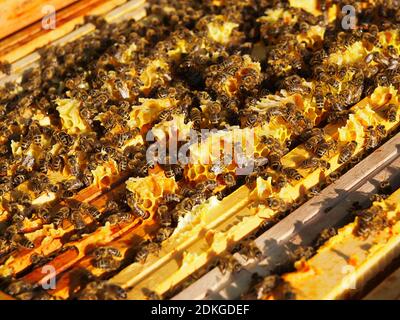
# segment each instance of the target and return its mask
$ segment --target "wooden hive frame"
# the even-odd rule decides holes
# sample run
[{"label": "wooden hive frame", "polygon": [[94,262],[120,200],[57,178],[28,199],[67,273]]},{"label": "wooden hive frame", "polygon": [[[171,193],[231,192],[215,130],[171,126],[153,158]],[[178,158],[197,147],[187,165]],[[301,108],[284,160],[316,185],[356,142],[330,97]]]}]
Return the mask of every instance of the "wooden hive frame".
[{"label": "wooden hive frame", "polygon": [[[17,33],[1,42],[0,47],[0,60],[6,59],[10,57],[12,62],[11,75],[0,74],[0,84],[12,81],[19,81],[24,71],[37,65],[40,55],[33,51],[37,48],[49,43],[62,45],[81,37],[95,30],[95,26],[89,23],[81,26],[76,29],[76,25],[82,24],[85,15],[102,15],[108,23],[117,22],[123,19],[140,19],[146,14],[145,7],[145,0],[112,0],[105,3],[102,1],[94,1],[77,3],[70,8],[65,9],[62,13],[63,23],[58,25],[57,29],[49,32],[36,31],[34,30],[41,30],[40,23],[31,26]],[[116,187],[127,178],[124,176],[112,176],[109,185],[104,187],[94,185],[80,191],[74,198],[76,200],[90,203],[94,202],[100,210],[104,208],[104,201],[108,198],[108,194],[101,196],[107,189]],[[24,38],[32,36],[31,31],[35,31],[35,40],[24,44]],[[4,293],[0,291],[0,299],[11,299],[13,298]],[[33,224],[27,228],[33,227],[33,232],[38,226]],[[30,252],[27,257],[28,261],[30,255],[34,252]],[[118,187],[112,191],[114,192],[118,191]],[[99,198],[96,203],[95,198]]]},{"label": "wooden hive frame", "polygon": [[145,0],[128,1],[126,0],[112,0],[107,2],[95,0],[90,1],[80,1],[65,9],[59,14],[62,15],[56,30],[42,31],[41,22],[36,23],[27,29],[24,29],[14,35],[0,41],[0,61],[7,61],[11,63],[11,76],[0,73],[0,84],[10,81],[17,81],[25,70],[36,66],[41,56],[35,50],[50,43],[62,45],[81,37],[95,30],[95,26],[90,23],[84,24],[84,17],[88,15],[102,15],[107,22],[116,22],[121,19],[135,17],[140,20],[145,14],[144,6]]},{"label": "wooden hive frame", "polygon": [[348,213],[354,202],[364,203],[369,201],[369,195],[378,192],[380,182],[389,181],[394,188],[400,187],[400,157],[398,146],[400,139],[399,133],[332,184],[324,189],[319,195],[313,198],[260,236],[254,241],[262,253],[262,258],[255,260],[245,261],[238,253],[236,256],[243,266],[243,270],[236,274],[229,272],[223,274],[219,268],[214,268],[189,287],[176,295],[173,299],[179,300],[184,299],[237,299],[248,290],[252,280],[252,276],[256,273],[264,277],[274,270],[277,266],[286,264],[290,261],[286,249],[290,244],[296,245],[310,245],[318,235],[320,231],[325,228],[338,226],[343,220],[347,219]]},{"label": "wooden hive frame", "polygon": [[[29,2],[21,0],[2,0],[0,3],[2,10],[2,18],[0,22],[0,39],[2,39],[9,35],[14,33],[27,26],[32,23],[36,22],[43,17],[42,8],[47,4],[41,0],[29,1]],[[77,1],[78,0],[57,0],[52,2],[52,6],[53,6],[55,10],[60,10],[65,7]]]},{"label": "wooden hive frame", "polygon": [[[373,206],[381,206],[384,214],[388,215],[393,220],[393,224],[365,237],[355,236],[354,232],[357,219],[338,230],[338,234],[330,239],[320,247],[315,255],[307,260],[295,262],[296,271],[281,276],[291,287],[295,293],[297,299],[343,299],[360,291],[367,282],[377,273],[384,270],[400,252],[399,225],[398,218],[400,199],[400,189],[396,189],[387,199],[373,202]],[[264,298],[275,298],[273,294]]]},{"label": "wooden hive frame", "polygon": [[366,300],[399,300],[400,296],[399,283],[400,271],[398,268],[386,278],[376,287],[368,294],[362,299]]},{"label": "wooden hive frame", "polygon": [[[129,298],[144,298],[142,289],[151,288],[160,295],[167,292],[182,281],[214,259],[214,257],[221,254],[234,243],[245,237],[260,226],[265,219],[272,217],[280,212],[264,208],[254,208],[255,199],[248,188],[244,186],[222,200],[220,204],[212,210],[212,219],[208,220],[207,224],[188,232],[188,236],[175,240],[171,239],[163,243],[163,251],[156,256],[148,258],[145,264],[133,264],[114,277],[109,281],[124,287],[133,288],[129,293]],[[309,188],[321,182],[321,170],[316,170],[310,174],[303,180],[296,184],[295,190],[290,193],[296,198],[302,195],[302,188]],[[296,148],[283,157],[282,163],[290,165],[294,159],[303,159],[305,150],[301,146]],[[337,159],[338,153],[330,159],[331,168],[325,175],[338,169]],[[327,133],[334,134],[338,127],[330,125]],[[356,107],[368,104],[368,98],[362,101]],[[216,237],[218,242],[213,243]],[[392,128],[397,128],[399,123]],[[397,143],[398,135],[395,140]]]},{"label": "wooden hive frame", "polygon": [[[218,254],[228,249],[231,243],[220,241],[218,248],[213,248],[213,254],[200,258],[197,262],[191,261],[187,269],[181,268],[184,255],[197,254],[202,250],[202,245],[210,245],[215,234],[220,231],[227,232],[235,223],[235,219],[241,218],[243,223],[230,234],[232,242],[236,242],[257,228],[266,217],[270,217],[277,213],[259,207],[260,211],[255,215],[252,206],[255,201],[255,194],[246,187],[242,187],[222,201],[213,213],[217,217],[200,230],[200,234],[204,233],[205,237],[203,242],[193,238],[179,240],[178,244],[171,242],[163,246],[160,257],[152,257],[143,265],[133,264],[111,279],[111,281],[127,289],[134,287],[129,293],[129,298],[144,298],[142,289],[150,287],[155,288],[157,293],[164,294],[187,278],[187,276],[201,268]],[[127,240],[131,241],[133,236],[140,235],[145,236],[148,231],[141,221],[135,220],[134,222],[118,231],[113,232],[113,237],[107,239],[106,244],[121,236],[117,241],[123,242]],[[19,76],[20,72],[27,67],[35,63],[37,57],[33,54],[22,62],[17,62],[13,67],[14,73],[12,77],[3,78],[4,82]],[[95,203],[101,210],[105,200],[116,191],[114,190],[104,194],[101,189],[90,203]],[[68,253],[58,259],[62,262],[72,258],[71,264],[79,261],[85,266],[86,261],[80,259],[84,257],[80,254],[73,256]],[[304,150],[300,146],[285,157],[289,165],[293,163],[293,159],[300,155],[305,155]],[[72,39],[76,36],[80,36],[83,32],[89,32],[93,28],[87,24],[65,38]],[[314,185],[318,178],[318,173],[313,173],[307,176],[307,182],[302,181],[302,185],[308,187]],[[39,283],[43,280],[34,271],[25,277]],[[337,127],[329,127],[327,131],[331,138],[336,136]],[[60,287],[61,297],[65,297],[65,291],[69,284]],[[388,131],[397,130],[397,124],[388,125]],[[296,188],[296,194],[301,195],[303,191],[300,184]],[[161,270],[167,271],[161,278],[156,275]],[[378,109],[387,102],[383,102],[374,106]],[[65,268],[61,262],[59,272],[63,272]],[[143,13],[142,9],[135,8],[135,12]],[[332,159],[332,164],[337,157],[337,153]],[[357,106],[363,108],[363,101]],[[377,112],[377,119],[382,120]],[[132,229],[136,231],[131,234]],[[332,171],[338,167],[337,165]]]}]

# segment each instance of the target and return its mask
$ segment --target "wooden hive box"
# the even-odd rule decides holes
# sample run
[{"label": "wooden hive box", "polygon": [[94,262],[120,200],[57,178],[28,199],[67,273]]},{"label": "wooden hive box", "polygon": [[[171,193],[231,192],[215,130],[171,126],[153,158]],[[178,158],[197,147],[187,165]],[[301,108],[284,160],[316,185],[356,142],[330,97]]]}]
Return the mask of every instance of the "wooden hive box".
[{"label": "wooden hive box", "polygon": [[[230,249],[231,243],[227,239],[238,242],[259,227],[264,220],[281,212],[255,205],[258,196],[262,197],[273,195],[272,191],[259,195],[243,186],[223,200],[216,208],[209,207],[213,216],[206,220],[208,232],[204,238],[198,238],[197,229],[192,230],[187,239],[178,237],[164,243],[161,255],[152,257],[144,265],[132,264],[110,280],[127,289],[133,285],[134,289],[130,291],[128,298],[144,298],[143,288],[155,288],[160,295],[167,294],[170,289],[180,284],[211,261],[214,256],[203,254],[207,252],[221,254]],[[77,1],[63,1],[67,8],[57,7],[57,28],[53,30],[43,30],[41,20],[42,16],[36,12],[44,4],[39,1],[27,4],[23,1],[1,1],[1,5],[18,7],[19,16],[9,14],[2,23],[9,24],[20,19],[24,23],[16,24],[8,30],[4,30],[3,40],[0,41],[0,59],[15,63],[11,73],[16,74],[39,59],[39,55],[33,52],[38,48],[53,42],[64,43],[94,30],[94,25],[87,24],[75,31],[76,27],[84,22],[84,16],[105,14],[117,6],[125,4],[126,0],[117,0],[101,1],[97,0]],[[91,237],[80,243],[76,243],[77,250],[70,249],[53,260],[60,263],[56,273],[66,275],[57,292],[52,292],[56,297],[69,298],[65,293],[68,288],[69,275],[66,269],[90,265],[91,256],[82,254],[89,245]],[[154,225],[135,221],[120,230],[111,230],[108,241],[121,249],[128,250],[126,243],[132,240],[133,235],[145,237]],[[107,188],[101,189],[92,188],[77,195],[82,201],[93,202],[100,211],[108,197],[112,197],[117,190],[115,181],[109,181]],[[304,190],[310,188],[325,178],[326,174],[319,169],[313,173],[307,172],[296,186],[287,190],[295,199],[303,197]],[[301,144],[283,158],[283,162],[289,167],[309,155]],[[37,269],[23,278],[40,284],[44,279]],[[340,127],[336,125],[330,125],[325,128],[330,139],[337,138]],[[383,121],[378,111],[387,102],[386,98],[377,104],[372,117],[376,122]],[[361,113],[372,100],[369,96],[352,109]],[[337,154],[330,157],[330,168],[326,172],[338,170]],[[399,122],[385,124],[389,132],[397,131]],[[382,89],[378,97],[393,96]],[[212,247],[214,234],[221,237],[213,243],[219,245]],[[279,234],[291,229],[285,224]],[[0,299],[9,299],[10,297],[0,292]],[[389,155],[382,162],[386,163],[388,158],[392,159],[392,150]],[[188,294],[182,297],[193,297],[194,291]],[[181,268],[182,261],[188,264],[185,268]],[[350,175],[354,178],[356,172],[354,168]],[[28,15],[30,19],[21,19],[23,15]],[[192,261],[189,254],[198,258]],[[144,3],[140,0],[128,2]],[[389,154],[388,143],[385,150]],[[344,186],[349,187],[349,179]],[[294,213],[288,217],[293,219]],[[378,162],[373,162],[376,168]],[[27,254],[23,258],[30,258]],[[4,12],[10,13],[11,9]],[[26,14],[32,11],[32,15]],[[111,16],[117,16],[118,12]]]}]

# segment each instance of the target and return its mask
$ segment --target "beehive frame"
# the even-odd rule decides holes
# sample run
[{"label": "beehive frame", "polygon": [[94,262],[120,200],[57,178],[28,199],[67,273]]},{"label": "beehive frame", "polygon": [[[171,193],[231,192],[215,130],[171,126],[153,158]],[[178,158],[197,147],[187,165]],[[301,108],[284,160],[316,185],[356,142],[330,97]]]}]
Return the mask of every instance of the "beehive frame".
[{"label": "beehive frame", "polygon": [[[179,250],[184,251],[189,244],[190,247],[193,243],[189,241],[179,248],[174,250],[169,250],[165,247],[165,256],[161,259],[150,260],[145,266],[131,266],[114,277],[111,281],[127,288],[136,284],[143,280],[148,279],[156,272],[157,268],[166,263],[170,263],[173,259],[171,259]],[[244,218],[248,213],[242,211],[252,202],[250,192],[245,186],[236,192],[228,199],[224,199],[217,210],[225,213],[221,215],[220,220],[215,221],[209,226],[212,230],[213,227],[225,224],[226,220],[234,216],[241,216],[241,211]],[[21,71],[28,66],[32,66],[35,62],[37,58],[34,53],[32,55],[14,64],[13,70],[14,74],[10,77],[0,79],[0,82],[12,80],[19,76]],[[61,42],[78,37],[86,32],[90,32],[91,26],[84,26],[61,40]],[[131,2],[127,7],[114,11],[114,16],[124,15],[121,13],[125,10],[130,11],[129,6],[135,7],[133,11],[140,15],[143,14],[143,9],[136,7],[135,0],[133,5]],[[393,145],[388,143],[381,148],[388,157],[379,162],[379,167],[383,164],[387,163],[392,154],[388,155],[392,150]],[[167,282],[161,290],[160,288],[161,293],[168,291],[170,287],[179,283],[186,277],[182,276],[183,277],[174,279],[169,283]],[[254,223],[249,223],[248,229],[240,234],[237,239],[239,239],[244,236],[257,226],[260,221],[254,221]],[[139,291],[133,291],[130,296],[132,298],[143,297]],[[142,275],[142,279],[133,277],[140,269],[141,273],[146,268]],[[353,178],[357,172],[355,168],[347,174]],[[232,199],[237,197],[241,200],[236,202],[232,206]],[[150,268],[146,267],[156,260],[158,262]],[[157,278],[155,277],[148,283],[157,282]],[[181,295],[177,297],[191,297],[190,293],[189,295]],[[100,193],[93,194],[93,199],[103,191],[99,191]],[[102,196],[94,201],[101,202]],[[371,160],[366,168],[371,168]],[[113,12],[109,16],[113,17]],[[198,270],[195,266],[193,270]],[[395,140],[398,141],[398,135]],[[139,286],[138,290],[143,288]],[[198,267],[202,265],[200,263]],[[172,269],[176,267],[174,265]]]}]

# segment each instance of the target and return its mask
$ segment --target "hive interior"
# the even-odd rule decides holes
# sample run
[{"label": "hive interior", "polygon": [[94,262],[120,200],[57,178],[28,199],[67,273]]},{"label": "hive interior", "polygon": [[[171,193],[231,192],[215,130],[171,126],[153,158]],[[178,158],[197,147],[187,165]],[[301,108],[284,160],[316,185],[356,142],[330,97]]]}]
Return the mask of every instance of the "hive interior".
[{"label": "hive interior", "polygon": [[[327,7],[299,5],[299,1],[162,1],[150,0],[147,17],[141,20],[108,24],[99,17],[90,19],[96,24],[96,31],[64,46],[52,46],[41,49],[40,67],[25,72],[20,83],[7,83],[0,91],[0,193],[0,263],[1,289],[19,299],[117,299],[128,298],[150,298],[167,296],[193,274],[232,250],[233,244],[263,227],[264,222],[289,213],[328,183],[332,173],[346,171],[364,155],[381,145],[386,138],[399,129],[399,8],[384,1],[354,2],[359,23],[356,29],[342,30],[341,0],[328,2]],[[192,163],[152,163],[145,157],[154,142],[165,143],[177,136],[182,136],[179,147],[190,141],[189,132],[202,130],[214,130],[188,147]],[[236,146],[256,159],[254,170],[240,175],[241,160],[235,156],[224,166],[225,146]],[[244,195],[237,203],[248,203],[246,220],[229,224],[231,216],[220,208],[234,207],[235,194]],[[46,280],[40,269],[47,264],[55,265],[57,273],[57,288],[45,292],[40,284]],[[162,278],[144,276],[147,267],[163,259],[169,260]],[[139,279],[123,283],[117,275],[136,271]],[[227,217],[224,225],[208,229],[224,213]],[[205,241],[206,247],[191,245],[195,238]],[[173,248],[186,254],[174,258],[170,254]],[[249,148],[247,142],[254,140],[253,148]],[[146,139],[153,132],[154,140]]]}]

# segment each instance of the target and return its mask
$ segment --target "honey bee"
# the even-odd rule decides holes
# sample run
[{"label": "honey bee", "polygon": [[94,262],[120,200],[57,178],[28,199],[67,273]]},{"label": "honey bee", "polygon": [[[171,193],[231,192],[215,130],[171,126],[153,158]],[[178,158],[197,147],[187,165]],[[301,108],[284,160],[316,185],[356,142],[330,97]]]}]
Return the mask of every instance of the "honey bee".
[{"label": "honey bee", "polygon": [[382,125],[378,125],[375,129],[372,125],[367,128],[366,139],[366,149],[373,149],[377,147],[382,139],[386,134],[386,131],[384,126]]},{"label": "honey bee", "polygon": [[33,253],[30,257],[30,261],[33,265],[37,265],[42,264],[47,260],[45,256],[37,253]]},{"label": "honey bee", "polygon": [[50,211],[48,207],[44,206],[42,206],[38,212],[37,215],[39,219],[40,219],[45,223],[50,223],[52,216]]},{"label": "honey bee", "polygon": [[392,188],[391,184],[389,180],[383,180],[385,181],[381,181],[379,185],[379,189],[380,193],[385,194],[391,194],[392,192]]},{"label": "honey bee", "polygon": [[182,199],[180,195],[173,193],[168,193],[163,196],[163,202],[166,203],[176,202],[177,203],[181,201],[181,199]]},{"label": "honey bee", "polygon": [[81,209],[86,211],[94,220],[98,220],[101,216],[102,214],[95,206],[83,204],[85,205],[81,206]]},{"label": "honey bee", "polygon": [[284,168],[283,170],[283,174],[285,174],[290,180],[294,180],[298,181],[302,179],[303,178],[302,176],[296,169],[292,168]]},{"label": "honey bee", "polygon": [[279,174],[279,175],[273,182],[273,186],[274,186],[280,189],[284,188],[287,184],[288,182],[287,177],[283,174]]},{"label": "honey bee", "polygon": [[161,205],[157,210],[157,212],[159,220],[161,226],[165,227],[169,227],[171,226],[173,222],[172,220],[172,216],[167,205]]},{"label": "honey bee", "polygon": [[122,212],[114,213],[107,217],[106,221],[110,223],[112,225],[117,225],[121,223],[124,223],[133,219],[133,215],[128,212],[126,212],[120,211]]},{"label": "honey bee", "polygon": [[33,141],[36,146],[41,146],[42,140],[41,132],[37,124],[33,126],[31,126],[30,133],[32,135]]},{"label": "honey bee", "polygon": [[158,117],[158,121],[160,122],[172,120],[172,110],[164,110],[162,111],[161,111]]},{"label": "honey bee", "polygon": [[25,140],[21,141],[21,149],[25,151],[26,150],[29,148],[32,142],[29,138],[27,139],[23,139]]},{"label": "honey bee", "polygon": [[52,158],[51,165],[52,170],[56,171],[60,171],[63,167],[64,163],[63,157],[61,156],[55,156]]},{"label": "honey bee", "polygon": [[69,155],[67,158],[67,162],[72,175],[77,176],[78,176],[80,172],[79,167],[79,163],[77,158],[76,155]]},{"label": "honey bee", "polygon": [[310,132],[313,135],[305,142],[304,147],[305,145],[306,150],[311,151],[315,150],[318,144],[324,140],[324,134],[322,130],[314,130]]},{"label": "honey bee", "polygon": [[61,192],[59,194],[60,198],[63,199],[67,199],[73,197],[75,193],[73,192],[75,191],[69,190],[61,190]]},{"label": "honey bee", "polygon": [[268,122],[274,117],[283,116],[284,114],[283,110],[279,107],[272,107],[268,109],[266,113],[266,121]]},{"label": "honey bee", "polygon": [[256,294],[259,299],[272,293],[273,290],[282,282],[281,278],[277,275],[271,275],[266,277],[260,282],[255,286]]},{"label": "honey bee", "polygon": [[174,178],[175,176],[175,171],[174,171],[172,166],[170,165],[165,165],[164,172],[165,176],[168,178]]},{"label": "honey bee", "polygon": [[35,292],[33,298],[32,296],[32,300],[43,300],[47,301],[51,300],[55,300],[57,299],[48,293],[44,291],[38,291],[40,292]]},{"label": "honey bee", "polygon": [[114,247],[109,247],[99,247],[94,250],[93,254],[96,258],[109,257],[107,256],[118,257],[122,257],[120,250]]},{"label": "honey bee", "polygon": [[25,248],[32,249],[35,247],[34,243],[23,235],[19,234],[13,237],[13,241],[17,243],[19,245]]},{"label": "honey bee", "polygon": [[64,131],[58,131],[55,136],[56,140],[60,142],[64,147],[69,147],[73,145],[74,144],[74,140],[71,135],[70,135]]},{"label": "honey bee", "polygon": [[84,186],[88,187],[89,186],[93,183],[94,179],[92,172],[88,169],[85,169],[82,173],[82,181],[84,185]]},{"label": "honey bee", "polygon": [[116,260],[112,257],[108,256],[106,257],[102,257],[97,259],[97,258],[92,261],[93,266],[96,268],[108,270],[113,270],[118,269],[120,265],[119,261]]},{"label": "honey bee", "polygon": [[290,284],[286,282],[284,282],[280,285],[279,290],[277,296],[278,299],[281,300],[293,300],[296,298],[296,294]]},{"label": "honey bee", "polygon": [[37,195],[41,193],[46,187],[46,185],[43,185],[41,179],[38,177],[34,177],[29,180],[30,185],[30,189]]},{"label": "honey bee", "polygon": [[0,256],[2,256],[8,253],[13,250],[14,246],[13,243],[8,240],[4,238],[0,237]]},{"label": "honey bee", "polygon": [[9,152],[9,146],[8,148],[7,144],[3,144],[1,145],[0,146],[0,155],[4,156],[8,154]]},{"label": "honey bee", "polygon": [[33,286],[29,283],[22,280],[15,280],[10,283],[5,290],[7,293],[13,296],[16,296],[23,293],[34,290],[33,289]]},{"label": "honey bee", "polygon": [[259,119],[258,114],[252,113],[250,113],[250,114],[246,116],[245,123],[244,122],[245,127],[250,127],[250,128],[254,126],[258,120]]},{"label": "honey bee", "polygon": [[104,286],[102,282],[98,281],[94,281],[89,283],[88,283],[84,289],[79,293],[78,298],[80,300],[99,300],[99,292]]},{"label": "honey bee", "polygon": [[160,246],[158,243],[154,242],[149,242],[149,243],[142,246],[136,254],[135,257],[135,261],[140,263],[144,263],[146,260],[149,254],[155,254],[160,250]]},{"label": "honey bee", "polygon": [[350,114],[352,114],[353,113],[349,110],[345,110],[337,112],[332,112],[328,113],[327,122],[330,123],[336,123],[347,120]]},{"label": "honey bee", "polygon": [[233,173],[226,173],[222,176],[224,184],[228,187],[232,187],[236,185],[236,181],[235,176]]},{"label": "honey bee", "polygon": [[75,210],[71,212],[70,213],[70,220],[76,230],[82,230],[86,228],[86,224],[83,216],[83,212],[80,210]]},{"label": "honey bee", "polygon": [[368,237],[372,233],[381,230],[386,227],[390,225],[388,218],[381,206],[372,206],[367,210],[363,210],[357,213],[356,226],[354,230],[356,236],[362,237],[364,238]]},{"label": "honey bee", "polygon": [[169,227],[164,227],[159,229],[155,237],[155,241],[159,243],[163,242],[164,241],[170,237],[174,230],[173,228]]},{"label": "honey bee", "polygon": [[303,116],[300,111],[297,110],[295,104],[291,102],[287,102],[289,103],[286,103],[283,114],[283,118],[288,122],[292,124],[294,124],[295,123],[297,118],[302,118]]},{"label": "honey bee", "polygon": [[320,191],[320,188],[318,186],[314,186],[312,187],[307,190],[307,194],[306,195],[307,199],[310,199],[314,197],[315,196],[319,195]]},{"label": "honey bee", "polygon": [[244,260],[255,259],[259,259],[262,257],[262,253],[260,249],[255,245],[254,241],[250,240],[248,240],[241,244],[240,254],[246,259]]},{"label": "honey bee", "polygon": [[190,118],[192,122],[193,120],[193,128],[196,130],[200,130],[202,116],[201,111],[197,108],[192,108],[190,111]]},{"label": "honey bee", "polygon": [[222,273],[223,274],[225,274],[227,272],[237,273],[238,272],[242,269],[242,265],[231,255],[227,255],[229,256],[221,257],[218,262],[218,267]]},{"label": "honey bee", "polygon": [[128,204],[131,208],[134,214],[135,215],[140,218],[144,219],[148,219],[149,217],[150,216],[148,212],[140,208],[139,205],[135,199],[131,198],[128,199]]},{"label": "honey bee", "polygon": [[371,63],[375,58],[375,53],[373,52],[371,53],[370,53],[364,58],[364,62],[367,64]]},{"label": "honey bee", "polygon": [[105,207],[105,213],[106,211],[109,215],[110,214],[118,212],[119,208],[119,206],[117,202],[112,200],[108,200]]},{"label": "honey bee", "polygon": [[302,259],[308,260],[310,258],[314,255],[315,251],[312,246],[298,246],[295,250],[291,252],[292,259],[296,261]]},{"label": "honey bee", "polygon": [[24,174],[17,174],[17,175],[13,177],[12,182],[13,186],[15,187],[21,184],[28,179],[27,178]]},{"label": "honey bee", "polygon": [[389,104],[388,109],[386,111],[386,117],[389,122],[396,122],[398,117],[398,107],[394,104]]},{"label": "honey bee", "polygon": [[40,158],[38,164],[38,168],[39,172],[46,174],[49,169],[49,163],[47,159],[45,158]]},{"label": "honey bee", "polygon": [[142,291],[145,297],[149,300],[161,300],[161,298],[156,292],[146,288],[143,288]]},{"label": "honey bee", "polygon": [[218,124],[220,117],[221,108],[221,104],[218,102],[210,102],[208,105],[209,118],[211,123],[211,124],[215,125]]},{"label": "honey bee", "polygon": [[[126,292],[120,287],[116,285],[107,283],[103,281],[94,281],[87,283],[86,287],[80,292],[78,298],[81,300],[106,300],[126,299]],[[89,279],[93,278],[90,274]],[[86,280],[89,276],[85,276]]]},{"label": "honey bee", "polygon": [[198,205],[204,202],[207,198],[208,190],[204,190],[200,191],[200,190],[196,192],[191,196],[191,199],[193,203],[193,205]]},{"label": "honey bee", "polygon": [[130,95],[129,92],[127,85],[122,80],[118,79],[114,83],[117,90],[118,90],[120,94],[123,99],[128,99]]},{"label": "honey bee", "polygon": [[381,201],[386,199],[387,197],[386,195],[376,194],[372,194],[369,196],[369,200],[372,202]]},{"label": "honey bee", "polygon": [[54,214],[52,218],[52,222],[56,227],[60,227],[65,219],[69,216],[70,210],[69,208],[64,206],[65,207],[62,207]]},{"label": "honey bee", "polygon": [[281,161],[281,159],[282,155],[278,152],[274,152],[276,151],[272,152],[268,155],[268,160],[272,169],[277,171],[281,171],[283,167]]},{"label": "honey bee", "polygon": [[196,189],[201,192],[210,191],[214,190],[217,186],[217,182],[213,180],[210,179],[205,181],[197,183],[196,185]]},{"label": "honey bee", "polygon": [[190,198],[184,198],[176,207],[176,211],[178,216],[182,216],[187,213],[191,211],[194,205],[194,203],[192,199]]},{"label": "honey bee", "polygon": [[273,210],[285,211],[287,206],[286,205],[285,201],[281,199],[273,197],[269,197],[264,200],[264,202],[267,206]]},{"label": "honey bee", "polygon": [[117,147],[123,147],[127,141],[131,138],[131,134],[126,132],[127,133],[123,133],[117,134],[113,137],[113,141]]},{"label": "honey bee", "polygon": [[62,182],[62,185],[64,190],[75,191],[79,189],[83,186],[83,182],[79,179],[75,178],[76,179],[70,179]]},{"label": "honey bee", "polygon": [[0,163],[0,176],[7,176],[8,171],[9,167],[9,163],[6,161],[2,161],[2,163]]},{"label": "honey bee", "polygon": [[317,145],[314,150],[314,153],[320,158],[326,155],[329,155],[331,151],[335,151],[337,147],[337,145],[336,141],[333,140],[328,142],[324,140],[317,144]]},{"label": "honey bee", "polygon": [[124,289],[117,285],[113,284],[106,283],[100,288],[99,292],[99,296],[100,300],[122,300],[127,298],[127,293]]},{"label": "honey bee", "polygon": [[301,168],[306,169],[310,169],[315,170],[319,168],[323,169],[324,170],[329,170],[330,166],[329,162],[320,159],[315,157],[310,157],[312,158],[305,159],[301,164]]},{"label": "honey bee", "polygon": [[303,95],[307,95],[311,92],[310,88],[302,84],[302,80],[298,75],[294,75],[292,76],[286,77],[283,82],[283,86],[288,92],[293,93],[298,93]]},{"label": "honey bee", "polygon": [[338,164],[342,164],[348,162],[353,155],[357,146],[357,142],[353,141],[348,143],[341,149],[338,160]]},{"label": "honey bee", "polygon": [[[110,157],[109,154],[105,153],[100,151],[95,154],[94,153],[94,158],[97,163],[103,163],[109,161]],[[70,165],[73,170],[75,170],[76,167],[77,169],[77,163],[76,161],[74,165]]]},{"label": "honey bee", "polygon": [[260,176],[259,173],[255,172],[253,172],[251,173],[245,177],[245,181],[246,185],[250,187],[251,188],[253,187],[258,177]]},{"label": "honey bee", "polygon": [[6,74],[6,75],[10,75],[12,70],[12,66],[9,62],[5,61],[1,61],[0,64],[0,72]]},{"label": "honey bee", "polygon": [[332,183],[333,183],[339,179],[341,175],[340,174],[339,172],[334,172],[330,173],[327,177],[326,182],[328,185]]}]

